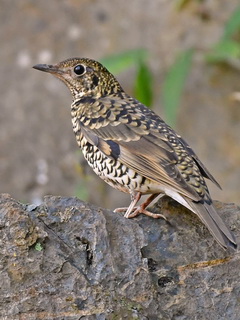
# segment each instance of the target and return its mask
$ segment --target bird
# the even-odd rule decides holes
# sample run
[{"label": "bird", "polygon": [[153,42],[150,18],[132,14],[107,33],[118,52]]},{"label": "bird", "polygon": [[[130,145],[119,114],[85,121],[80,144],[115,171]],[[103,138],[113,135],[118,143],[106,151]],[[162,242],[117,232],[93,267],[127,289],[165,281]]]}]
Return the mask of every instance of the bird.
[{"label": "bird", "polygon": [[[126,93],[115,77],[100,63],[90,58],[70,58],[53,65],[43,64],[38,64],[32,67],[41,71],[48,72],[65,83],[72,95],[71,113],[73,129],[76,137],[77,143],[89,165],[98,176],[115,189],[130,194],[131,202],[128,208],[116,208],[116,212],[125,211],[124,218],[131,218],[140,214],[144,214],[154,218],[164,217],[163,215],[150,212],[147,208],[157,196],[164,194],[170,197],[197,215],[223,249],[230,247],[237,249],[235,237],[218,214],[213,204],[205,179],[209,179],[220,188],[219,184],[207,169],[186,141],[178,134],[159,116],[152,110]],[[138,203],[142,195],[148,195],[147,199],[140,205]]]}]

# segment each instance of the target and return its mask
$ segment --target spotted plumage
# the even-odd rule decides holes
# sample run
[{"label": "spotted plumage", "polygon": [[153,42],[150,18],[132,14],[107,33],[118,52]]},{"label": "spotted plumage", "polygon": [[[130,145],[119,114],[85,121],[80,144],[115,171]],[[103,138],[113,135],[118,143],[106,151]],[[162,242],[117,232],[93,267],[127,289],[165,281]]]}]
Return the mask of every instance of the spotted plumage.
[{"label": "spotted plumage", "polygon": [[[218,187],[219,185],[186,142],[154,112],[124,92],[122,88],[113,75],[103,66],[94,60],[83,58],[72,58],[54,65],[35,65],[35,69],[51,73],[65,83],[72,93],[73,101],[71,107],[72,123],[77,142],[90,166],[99,177],[116,189],[130,194],[132,200],[129,207],[116,209],[117,212],[126,209],[125,217],[132,217],[140,213],[146,214],[153,217],[161,217],[161,214],[154,215],[146,209],[153,199],[161,193],[167,194],[199,216],[202,221],[208,228],[220,245],[225,248],[229,246],[236,247],[235,239],[215,210],[204,178],[211,179]],[[149,197],[142,205],[136,206],[142,194],[149,194]]]}]

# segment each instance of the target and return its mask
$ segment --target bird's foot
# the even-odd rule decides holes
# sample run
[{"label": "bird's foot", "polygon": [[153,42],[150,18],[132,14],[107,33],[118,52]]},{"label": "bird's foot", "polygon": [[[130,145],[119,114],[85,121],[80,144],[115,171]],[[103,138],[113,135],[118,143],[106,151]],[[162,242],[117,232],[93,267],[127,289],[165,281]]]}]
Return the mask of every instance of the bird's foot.
[{"label": "bird's foot", "polygon": [[153,218],[162,218],[166,220],[167,220],[165,216],[161,214],[156,214],[146,210],[147,206],[160,194],[153,194],[148,197],[145,202],[140,205],[136,207],[137,202],[139,201],[141,197],[141,193],[139,192],[135,194],[132,194],[132,201],[128,208],[118,208],[113,211],[116,212],[122,212],[126,211],[126,213],[124,215],[125,218],[133,218],[139,215],[140,214],[144,214]]},{"label": "bird's foot", "polygon": [[136,211],[138,207],[136,207],[137,202],[139,201],[141,197],[141,193],[139,192],[137,193],[132,193],[131,196],[132,201],[131,202],[128,208],[118,208],[113,211],[116,212],[121,212],[126,211],[125,215],[124,216],[124,217],[128,217],[134,209],[134,211]]},{"label": "bird's foot", "polygon": [[160,214],[156,214],[151,212],[147,210],[142,208],[142,205],[141,205],[135,209],[132,213],[127,216],[126,215],[125,213],[124,217],[129,218],[133,218],[141,214],[144,214],[151,217],[156,219],[158,218],[162,218],[166,220],[167,222],[167,218],[164,215]]},{"label": "bird's foot", "polygon": [[[128,209],[128,207],[120,207],[122,208],[117,208],[112,211],[114,212],[121,213],[122,212],[126,212]],[[135,210],[139,207],[134,207],[133,210]]]}]

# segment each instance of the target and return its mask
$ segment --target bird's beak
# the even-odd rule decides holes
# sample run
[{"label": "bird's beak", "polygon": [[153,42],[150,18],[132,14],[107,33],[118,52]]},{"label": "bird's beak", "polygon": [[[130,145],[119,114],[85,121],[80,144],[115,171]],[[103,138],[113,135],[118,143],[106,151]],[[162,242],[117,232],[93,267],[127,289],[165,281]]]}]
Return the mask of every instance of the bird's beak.
[{"label": "bird's beak", "polygon": [[55,74],[59,74],[59,75],[63,73],[64,72],[60,69],[59,69],[57,65],[53,65],[41,64],[36,64],[38,65],[34,65],[33,68],[38,70],[51,73]]}]

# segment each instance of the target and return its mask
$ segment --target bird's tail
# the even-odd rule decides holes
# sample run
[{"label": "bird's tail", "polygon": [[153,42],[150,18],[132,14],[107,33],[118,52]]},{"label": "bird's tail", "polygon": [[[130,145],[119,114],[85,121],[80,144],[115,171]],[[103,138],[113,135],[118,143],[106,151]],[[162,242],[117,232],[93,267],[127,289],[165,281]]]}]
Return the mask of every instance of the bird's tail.
[{"label": "bird's tail", "polygon": [[236,250],[237,246],[236,241],[234,236],[231,232],[227,227],[221,218],[218,214],[212,203],[208,201],[200,202],[195,202],[188,198],[185,198],[185,199],[191,208],[193,212],[195,212],[203,223],[205,224],[213,236],[216,240],[223,248],[232,247]]}]

